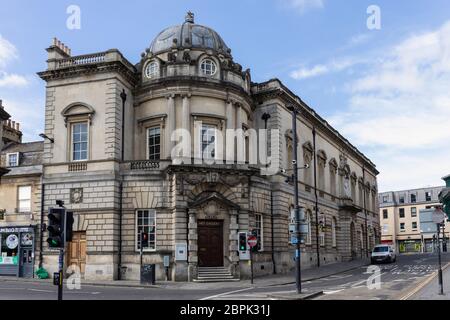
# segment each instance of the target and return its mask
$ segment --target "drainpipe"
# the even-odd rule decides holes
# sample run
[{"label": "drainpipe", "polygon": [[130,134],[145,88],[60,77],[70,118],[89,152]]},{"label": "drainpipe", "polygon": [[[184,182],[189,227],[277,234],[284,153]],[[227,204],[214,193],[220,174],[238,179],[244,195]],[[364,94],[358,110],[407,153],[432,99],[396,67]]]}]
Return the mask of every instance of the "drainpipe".
[{"label": "drainpipe", "polygon": [[41,183],[41,207],[40,226],[40,235],[39,254],[39,268],[42,268],[43,266],[43,238],[44,226],[43,228],[44,222],[44,209],[45,189],[45,184],[43,183]]},{"label": "drainpipe", "polygon": [[313,145],[314,153],[313,151],[314,161],[314,185],[315,201],[315,205],[316,227],[316,245],[317,263],[317,267],[320,267],[320,253],[319,232],[319,222],[318,215],[319,217],[318,208],[318,204],[317,183],[317,168],[316,147],[316,130],[314,126],[312,131],[313,137]]},{"label": "drainpipe", "polygon": [[[118,264],[118,280],[122,280],[122,236],[123,214],[123,181],[121,176],[121,180],[119,186],[119,241]],[[122,102],[122,128],[121,132],[122,136],[121,157],[121,162],[124,163],[124,148],[125,142],[124,144],[125,130],[125,104],[127,97],[126,93],[124,88],[120,95]]]},{"label": "drainpipe", "polygon": [[363,207],[365,215],[365,245],[366,257],[369,257],[368,246],[368,216],[366,206],[366,198],[365,173],[365,168],[364,164],[362,168],[363,172]]}]

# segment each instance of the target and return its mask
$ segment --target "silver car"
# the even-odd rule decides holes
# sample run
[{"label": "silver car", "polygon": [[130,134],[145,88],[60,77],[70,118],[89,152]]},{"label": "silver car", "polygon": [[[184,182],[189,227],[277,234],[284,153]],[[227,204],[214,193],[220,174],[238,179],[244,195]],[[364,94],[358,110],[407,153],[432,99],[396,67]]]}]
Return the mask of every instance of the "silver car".
[{"label": "silver car", "polygon": [[371,263],[373,264],[386,262],[389,263],[396,262],[396,254],[392,246],[388,245],[378,245],[376,246],[375,246],[371,254]]}]

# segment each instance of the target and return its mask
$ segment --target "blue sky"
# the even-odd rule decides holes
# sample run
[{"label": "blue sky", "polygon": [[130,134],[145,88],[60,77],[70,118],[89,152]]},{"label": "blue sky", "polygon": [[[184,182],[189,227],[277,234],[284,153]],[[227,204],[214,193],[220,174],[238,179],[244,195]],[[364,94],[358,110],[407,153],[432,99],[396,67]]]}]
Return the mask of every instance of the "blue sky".
[{"label": "blue sky", "polygon": [[[281,80],[375,162],[380,171],[379,186],[381,191],[437,185],[442,185],[441,177],[450,173],[450,131],[448,124],[450,117],[450,6],[449,0],[417,1],[395,0],[271,0],[209,1],[205,0],[149,1],[134,0],[124,1],[47,0],[33,1],[18,0],[12,1],[0,0],[0,97],[15,120],[21,122],[25,141],[39,140],[38,134],[43,131],[44,103],[44,83],[35,75],[46,68],[46,49],[55,35],[72,49],[72,55],[91,53],[117,47],[132,63],[138,62],[140,55],[163,28],[183,22],[187,9],[195,13],[197,23],[209,26],[219,32],[232,51],[235,61],[252,70],[253,81],[257,82],[276,77]],[[81,30],[66,29],[67,8],[71,5],[78,5],[81,10]],[[368,30],[366,22],[369,16],[366,11],[370,5],[377,5],[381,10],[381,30]]]}]

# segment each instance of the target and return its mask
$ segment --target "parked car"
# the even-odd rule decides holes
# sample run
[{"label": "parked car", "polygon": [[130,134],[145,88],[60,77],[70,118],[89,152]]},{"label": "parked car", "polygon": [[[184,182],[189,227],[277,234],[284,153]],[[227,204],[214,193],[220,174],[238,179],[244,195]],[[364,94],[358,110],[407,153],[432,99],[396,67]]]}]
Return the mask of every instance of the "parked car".
[{"label": "parked car", "polygon": [[371,263],[373,264],[386,262],[389,263],[396,262],[396,255],[395,251],[392,246],[388,245],[379,245],[375,246],[371,254]]}]

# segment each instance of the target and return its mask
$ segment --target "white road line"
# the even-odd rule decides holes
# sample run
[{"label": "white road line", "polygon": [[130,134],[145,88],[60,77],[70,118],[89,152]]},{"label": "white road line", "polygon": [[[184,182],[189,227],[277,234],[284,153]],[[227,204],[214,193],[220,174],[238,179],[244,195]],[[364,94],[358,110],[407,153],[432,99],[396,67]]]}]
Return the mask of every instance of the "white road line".
[{"label": "white road line", "polygon": [[246,291],[247,291],[255,288],[254,287],[243,289],[227,292],[220,294],[207,297],[206,297],[199,300],[208,300],[216,298],[218,298],[235,293]]},{"label": "white road line", "polygon": [[341,290],[328,291],[324,291],[322,292],[326,295],[330,295],[338,293],[342,291],[344,291],[344,289],[339,289]]},{"label": "white road line", "polygon": [[35,289],[27,289],[30,291],[41,292],[52,293],[56,291],[51,290],[47,290]]}]

